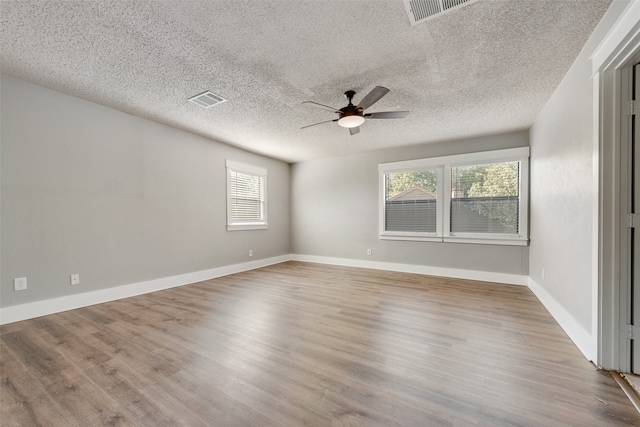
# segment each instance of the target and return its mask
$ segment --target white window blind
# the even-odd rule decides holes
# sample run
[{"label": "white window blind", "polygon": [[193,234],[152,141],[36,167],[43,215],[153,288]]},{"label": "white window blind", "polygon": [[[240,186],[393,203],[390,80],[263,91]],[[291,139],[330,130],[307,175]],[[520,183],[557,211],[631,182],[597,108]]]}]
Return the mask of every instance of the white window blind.
[{"label": "white window blind", "polygon": [[227,161],[227,230],[258,229],[266,228],[267,224],[266,195],[266,187],[267,171],[264,169],[238,163]]}]

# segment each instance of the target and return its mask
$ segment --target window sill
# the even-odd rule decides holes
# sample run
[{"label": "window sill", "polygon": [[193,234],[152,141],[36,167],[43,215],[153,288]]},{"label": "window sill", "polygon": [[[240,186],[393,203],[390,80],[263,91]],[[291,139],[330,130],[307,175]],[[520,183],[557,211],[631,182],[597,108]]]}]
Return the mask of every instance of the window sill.
[{"label": "window sill", "polygon": [[380,240],[389,240],[412,241],[419,241],[438,242],[442,242],[442,237],[436,236],[419,235],[407,234],[380,234]]},{"label": "window sill", "polygon": [[458,237],[450,236],[446,237],[414,235],[406,234],[380,234],[379,236],[380,240],[414,241],[433,242],[458,243],[493,245],[516,246],[528,246],[528,239],[518,238],[500,238],[494,237],[490,238],[484,237]]},{"label": "window sill", "polygon": [[264,223],[261,223],[257,224],[228,224],[227,227],[227,231],[231,231],[252,230],[259,230],[268,229],[268,224]]},{"label": "window sill", "polygon": [[493,245],[516,246],[528,246],[528,239],[518,238],[504,238],[470,237],[454,237],[450,236],[444,238],[443,241],[449,243],[456,243],[479,244]]}]

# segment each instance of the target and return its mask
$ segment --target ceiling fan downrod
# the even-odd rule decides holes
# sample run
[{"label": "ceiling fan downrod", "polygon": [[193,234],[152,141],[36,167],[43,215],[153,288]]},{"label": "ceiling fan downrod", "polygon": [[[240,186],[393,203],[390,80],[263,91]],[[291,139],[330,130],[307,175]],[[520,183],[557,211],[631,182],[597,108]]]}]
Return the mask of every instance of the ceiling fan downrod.
[{"label": "ceiling fan downrod", "polygon": [[344,94],[347,98],[349,102],[349,105],[353,105],[352,102],[352,98],[355,96],[356,92],[352,90],[349,90],[344,93]]}]

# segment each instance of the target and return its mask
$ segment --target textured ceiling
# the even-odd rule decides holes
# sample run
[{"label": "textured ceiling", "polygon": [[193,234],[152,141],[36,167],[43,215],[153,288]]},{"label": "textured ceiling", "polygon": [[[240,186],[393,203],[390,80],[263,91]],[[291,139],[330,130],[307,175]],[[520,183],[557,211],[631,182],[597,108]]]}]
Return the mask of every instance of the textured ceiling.
[{"label": "textured ceiling", "polygon": [[[304,0],[46,1],[41,0],[1,1],[1,72],[81,98],[249,150],[291,162],[528,128],[565,74],[612,0],[482,0],[412,27],[402,0]],[[351,88],[357,92],[354,104],[378,84],[392,91],[366,111],[411,110],[409,117],[395,120],[367,120],[356,136],[332,122],[304,129],[300,127],[337,117],[331,112],[300,105],[305,100],[340,108],[347,104],[343,93]],[[208,89],[229,101],[205,110],[186,100]]]}]

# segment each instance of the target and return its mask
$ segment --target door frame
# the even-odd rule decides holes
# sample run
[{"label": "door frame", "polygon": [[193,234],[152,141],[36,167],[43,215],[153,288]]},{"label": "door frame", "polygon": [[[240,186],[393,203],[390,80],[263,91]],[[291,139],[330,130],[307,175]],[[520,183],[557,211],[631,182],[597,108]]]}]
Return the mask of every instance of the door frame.
[{"label": "door frame", "polygon": [[640,60],[640,0],[635,0],[630,3],[592,56],[594,109],[593,132],[594,191],[593,216],[593,250],[592,255],[593,329],[597,331],[597,365],[610,370],[628,370],[630,365],[629,354],[623,354],[624,343],[621,338],[622,320],[626,314],[627,299],[625,286],[621,282],[621,230],[626,227],[621,210],[621,161],[622,139],[626,130],[626,113],[623,109],[622,94],[623,85],[628,83],[625,68]]}]

